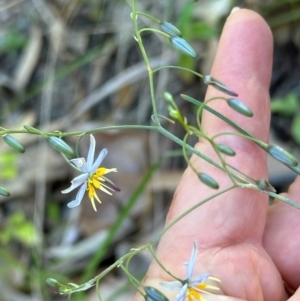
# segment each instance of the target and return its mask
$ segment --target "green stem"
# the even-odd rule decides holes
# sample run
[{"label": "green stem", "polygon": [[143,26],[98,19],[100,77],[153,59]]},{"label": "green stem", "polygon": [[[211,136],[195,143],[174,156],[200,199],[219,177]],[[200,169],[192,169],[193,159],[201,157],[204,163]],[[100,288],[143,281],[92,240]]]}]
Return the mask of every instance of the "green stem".
[{"label": "green stem", "polygon": [[161,22],[160,20],[156,18],[151,15],[138,11],[136,11],[135,14],[138,15],[146,17],[154,21],[155,22],[160,24]]},{"label": "green stem", "polygon": [[166,37],[166,38],[170,38],[170,35],[162,31],[156,29],[150,28],[144,28],[139,30],[139,34],[142,34],[144,32],[152,32],[160,34]]},{"label": "green stem", "polygon": [[155,243],[172,227],[180,220],[190,213],[191,212],[209,201],[237,187],[234,185],[222,190],[217,193],[212,195],[204,200],[198,203],[191,207],[187,210],[181,214],[179,216],[166,226],[166,228],[153,239],[151,240],[151,244],[153,244]]},{"label": "green stem", "polygon": [[[199,157],[206,161],[212,165],[225,172],[225,170],[222,165],[219,164],[207,156],[197,150],[189,145],[190,144],[184,144],[184,142],[176,136],[172,134],[163,128],[159,126],[158,130],[159,132],[173,141],[178,144],[185,148]],[[231,173],[234,178],[244,183],[245,181],[246,180],[236,174],[233,174]]]},{"label": "green stem", "polygon": [[113,239],[117,231],[120,227],[134,205],[140,195],[144,190],[146,186],[159,166],[162,160],[160,160],[153,165],[152,165],[130,198],[126,206],[123,208],[118,217],[110,229],[109,233],[104,241],[99,248],[97,252],[89,263],[82,278],[82,282],[86,281],[90,278],[97,267],[101,261]]},{"label": "green stem", "polygon": [[117,126],[105,126],[100,128],[96,128],[88,131],[82,131],[66,132],[64,133],[55,131],[53,132],[42,132],[38,130],[34,131],[36,132],[31,132],[24,129],[20,130],[5,130],[2,132],[0,132],[0,136],[6,135],[9,134],[29,134],[33,135],[52,136],[60,137],[77,136],[83,136],[83,135],[112,130],[132,129],[149,130],[157,130],[158,126],[136,125],[121,125]]},{"label": "green stem", "polygon": [[171,66],[165,66],[159,67],[153,70],[153,74],[161,70],[166,69],[175,69],[189,72],[199,77],[199,78],[203,78],[203,75],[197,72],[184,67],[177,66],[173,66],[169,65]]},{"label": "green stem", "polygon": [[149,82],[150,86],[150,91],[152,106],[155,124],[159,124],[158,114],[157,109],[156,103],[154,86],[153,79],[153,72],[146,52],[143,43],[139,30],[137,19],[139,19],[136,17],[140,14],[137,12],[136,5],[136,1],[132,0],[132,13],[131,13],[133,24],[134,30],[136,35],[135,37],[138,44],[140,48],[142,56],[148,71]]},{"label": "green stem", "polygon": [[164,266],[160,261],[156,255],[152,245],[151,246],[150,244],[149,249],[154,259],[161,268],[169,275],[173,278],[181,282],[183,280],[179,278],[172,274],[169,270],[164,267]]}]

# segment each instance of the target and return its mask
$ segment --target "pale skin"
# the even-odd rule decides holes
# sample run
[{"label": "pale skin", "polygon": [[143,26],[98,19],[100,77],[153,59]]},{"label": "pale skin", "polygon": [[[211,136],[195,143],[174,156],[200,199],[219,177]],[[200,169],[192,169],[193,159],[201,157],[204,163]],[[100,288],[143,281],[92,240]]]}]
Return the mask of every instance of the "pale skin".
[{"label": "pale skin", "polygon": [[[242,189],[236,189],[212,200],[195,210],[169,230],[160,241],[156,254],[163,264],[178,277],[184,278],[186,268],[181,264],[188,261],[194,241],[198,243],[199,251],[195,267],[195,274],[208,272],[211,276],[219,278],[222,282],[211,284],[220,286],[220,290],[213,295],[203,295],[204,299],[228,301],[232,300],[263,301],[300,301],[300,267],[300,211],[280,202],[269,208],[267,196],[257,191]],[[210,74],[238,92],[240,98],[254,113],[254,117],[250,119],[236,113],[221,101],[213,102],[211,106],[233,120],[255,136],[266,142],[268,141],[270,124],[269,87],[272,67],[273,43],[271,31],[264,20],[256,13],[242,8],[229,16],[223,30],[218,49]],[[266,154],[254,144],[241,138],[233,136],[224,136],[218,140],[234,149],[238,155],[234,157],[227,157],[227,161],[239,169],[257,179],[262,178],[267,179]],[[215,192],[201,183],[191,169],[187,168],[175,193],[166,221],[166,226],[182,213]],[[191,161],[196,169],[207,173],[214,177],[222,190],[232,184],[225,174],[197,157],[192,155]],[[163,271],[157,264],[153,261],[144,280],[145,285],[154,286],[168,295],[166,291],[159,286],[159,282],[174,280]],[[204,130],[211,136],[224,131],[232,131],[231,127],[205,111],[202,124]],[[300,204],[300,178],[298,177],[285,195]],[[202,140],[195,147],[210,157],[213,152],[208,143]],[[206,99],[223,94],[210,86],[207,92]],[[289,298],[283,285],[283,280],[296,292]],[[136,295],[134,301],[145,300],[140,295]]]}]

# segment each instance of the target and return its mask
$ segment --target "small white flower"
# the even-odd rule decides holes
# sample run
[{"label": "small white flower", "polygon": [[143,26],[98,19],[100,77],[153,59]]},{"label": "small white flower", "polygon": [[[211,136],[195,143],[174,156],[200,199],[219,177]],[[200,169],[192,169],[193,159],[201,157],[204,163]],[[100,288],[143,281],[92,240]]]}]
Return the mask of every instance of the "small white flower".
[{"label": "small white flower", "polygon": [[203,289],[210,289],[219,290],[219,288],[206,283],[204,282],[208,279],[214,280],[220,282],[220,280],[216,278],[212,277],[207,273],[192,276],[193,274],[195,264],[198,250],[197,243],[194,242],[193,249],[189,260],[186,266],[186,279],[181,281],[177,280],[176,281],[164,282],[160,283],[161,286],[170,291],[179,290],[179,292],[174,301],[186,301],[184,300],[192,301],[193,297],[198,300],[205,300],[200,293],[205,293],[210,294]]},{"label": "small white flower", "polygon": [[[70,160],[77,168],[81,173],[81,174],[73,179],[70,187],[61,192],[65,194],[70,192],[80,186],[75,199],[67,204],[68,208],[73,208],[80,205],[86,190],[88,191],[88,195],[92,203],[94,210],[97,211],[95,204],[95,198],[100,204],[101,202],[97,194],[95,189],[99,189],[108,194],[111,195],[113,194],[109,191],[120,191],[112,182],[103,175],[113,172],[117,172],[117,168],[108,169],[104,167],[99,167],[108,152],[107,149],[103,149],[100,153],[94,163],[94,156],[96,143],[93,135],[90,135],[90,145],[86,162],[85,158],[77,158]],[[111,185],[109,186],[104,182],[107,182]]]}]

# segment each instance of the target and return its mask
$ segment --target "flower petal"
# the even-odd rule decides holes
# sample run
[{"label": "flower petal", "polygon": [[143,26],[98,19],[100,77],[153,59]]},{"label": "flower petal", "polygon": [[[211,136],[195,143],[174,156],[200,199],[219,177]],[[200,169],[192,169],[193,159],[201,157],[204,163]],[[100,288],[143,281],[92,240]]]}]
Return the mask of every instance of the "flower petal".
[{"label": "flower petal", "polygon": [[87,180],[88,176],[88,175],[89,174],[86,173],[82,174],[76,177],[71,181],[72,185],[68,188],[62,191],[60,191],[64,194],[68,193],[72,191],[81,185]]},{"label": "flower petal", "polygon": [[71,159],[70,162],[71,162],[82,172],[88,172],[87,165],[85,158],[74,158],[76,159]]},{"label": "flower petal", "polygon": [[194,242],[193,249],[189,260],[187,264],[186,273],[186,279],[188,279],[192,277],[193,272],[195,263],[197,256],[198,251],[198,247],[196,242]]},{"label": "flower petal", "polygon": [[88,154],[87,159],[87,167],[89,171],[92,169],[92,165],[93,165],[95,149],[96,143],[95,139],[93,135],[90,135],[90,145]]},{"label": "flower petal", "polygon": [[[99,154],[95,162],[92,166],[90,170],[89,168],[89,172],[91,174],[95,172],[96,170],[100,165],[105,157],[107,153],[108,152],[106,148],[104,148]],[[87,166],[89,167],[89,165]]]},{"label": "flower petal", "polygon": [[183,286],[183,284],[179,281],[169,281],[167,282],[161,282],[160,285],[161,286],[165,289],[170,291],[177,290],[181,290]]},{"label": "flower petal", "polygon": [[76,199],[68,203],[67,205],[69,208],[73,208],[79,205],[80,205],[80,204],[82,200],[86,189],[86,185],[84,183],[80,188],[76,196]]},{"label": "flower petal", "polygon": [[184,301],[186,300],[186,296],[188,287],[186,283],[182,288],[174,301]]},{"label": "flower petal", "polygon": [[192,287],[196,287],[198,284],[203,283],[208,279],[209,275],[208,273],[201,273],[203,274],[196,275],[190,278],[188,282],[189,286]]}]

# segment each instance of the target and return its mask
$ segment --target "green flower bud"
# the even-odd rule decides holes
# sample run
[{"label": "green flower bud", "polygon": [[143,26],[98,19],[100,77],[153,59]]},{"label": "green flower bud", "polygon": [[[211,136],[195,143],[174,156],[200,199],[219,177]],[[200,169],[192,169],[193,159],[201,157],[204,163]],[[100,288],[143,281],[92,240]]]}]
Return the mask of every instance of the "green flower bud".
[{"label": "green flower bud", "polygon": [[24,125],[23,128],[27,130],[29,133],[40,134],[41,134],[41,132],[33,127],[28,125]]},{"label": "green flower bud", "polygon": [[276,192],[275,188],[267,181],[263,179],[260,179],[256,181],[256,184],[259,189],[269,191]]},{"label": "green flower bud", "polygon": [[146,301],[168,301],[168,299],[165,295],[155,288],[153,287],[144,287],[144,289],[146,293],[145,297],[144,295]]},{"label": "green flower bud", "polygon": [[253,112],[243,103],[240,100],[233,98],[227,100],[227,104],[234,110],[239,113],[247,117],[251,117],[253,116]]},{"label": "green flower bud", "polygon": [[18,140],[13,137],[9,135],[4,136],[3,138],[7,145],[8,145],[15,150],[21,153],[24,153],[25,151],[24,147],[22,145]]},{"label": "green flower bud", "polygon": [[203,81],[206,85],[210,85],[214,87],[216,89],[220,91],[225,93],[230,96],[236,97],[239,95],[230,88],[221,82],[214,78],[210,75],[207,75],[203,77]]},{"label": "green flower bud", "polygon": [[179,119],[181,115],[180,116],[180,112],[179,112],[171,106],[168,106],[169,115],[174,118],[177,119]]},{"label": "green flower bud", "polygon": [[10,196],[10,192],[4,187],[0,185],[0,195],[8,197]]},{"label": "green flower bud", "polygon": [[169,103],[173,103],[174,101],[173,96],[168,92],[164,92],[163,95],[164,100]]},{"label": "green flower bud", "polygon": [[63,295],[67,295],[73,290],[69,287],[65,286],[60,286],[59,289],[59,293]]},{"label": "green flower bud", "polygon": [[296,167],[298,164],[298,163],[297,159],[288,152],[280,147],[276,145],[269,145],[267,148],[267,152],[274,158],[280,162],[284,164],[292,167]]},{"label": "green flower bud", "polygon": [[196,52],[189,43],[182,38],[180,37],[171,37],[170,40],[171,44],[178,50],[185,54],[194,58],[198,57]]},{"label": "green flower bud", "polygon": [[60,286],[59,283],[56,279],[52,278],[47,278],[46,281],[47,284],[51,286],[56,287]]},{"label": "green flower bud", "polygon": [[222,144],[217,144],[217,147],[220,152],[226,155],[231,156],[235,156],[235,154],[236,154],[234,150],[226,145]]},{"label": "green flower bud", "polygon": [[219,187],[218,183],[209,175],[205,173],[200,172],[198,175],[198,177],[202,183],[203,183],[211,188],[216,189],[220,188]]},{"label": "green flower bud", "polygon": [[162,31],[163,31],[168,34],[174,37],[180,37],[182,36],[180,30],[170,23],[165,21],[164,21],[160,24]]},{"label": "green flower bud", "polygon": [[50,146],[54,148],[56,150],[68,156],[74,156],[74,152],[72,148],[65,142],[60,138],[53,136],[51,136],[47,138],[47,140]]}]

